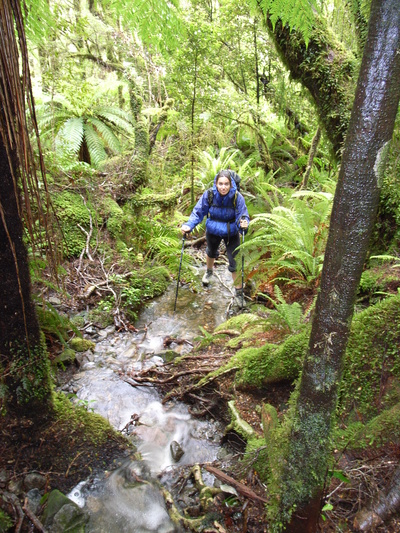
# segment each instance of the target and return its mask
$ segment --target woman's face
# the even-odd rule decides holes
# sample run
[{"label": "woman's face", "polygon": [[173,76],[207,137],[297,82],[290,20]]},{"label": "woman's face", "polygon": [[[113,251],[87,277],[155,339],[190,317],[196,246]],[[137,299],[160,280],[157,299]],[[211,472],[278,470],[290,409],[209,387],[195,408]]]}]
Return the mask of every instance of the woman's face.
[{"label": "woman's face", "polygon": [[216,185],[218,192],[223,196],[225,196],[229,191],[231,187],[231,183],[228,177],[219,177],[217,180]]}]

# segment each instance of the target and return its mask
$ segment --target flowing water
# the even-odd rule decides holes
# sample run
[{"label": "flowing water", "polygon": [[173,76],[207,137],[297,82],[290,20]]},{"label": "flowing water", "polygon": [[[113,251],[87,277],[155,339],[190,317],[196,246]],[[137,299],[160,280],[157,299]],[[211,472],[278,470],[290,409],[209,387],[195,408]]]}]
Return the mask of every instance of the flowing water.
[{"label": "flowing water", "polygon": [[231,278],[225,267],[219,266],[211,284],[208,288],[195,292],[184,286],[179,288],[175,312],[176,285],[172,285],[164,295],[148,305],[135,325],[138,332],[116,332],[112,327],[101,330],[86,328],[87,336],[96,343],[95,352],[88,352],[83,358],[79,371],[63,390],[75,393],[79,402],[106,418],[116,429],[125,431],[136,446],[141,455],[141,460],[134,461],[127,459],[111,474],[100,474],[94,479],[84,480],[68,494],[70,498],[87,511],[90,517],[86,531],[101,533],[127,532],[142,533],[154,532],[168,533],[176,531],[168,515],[159,484],[161,472],[167,480],[176,468],[186,465],[214,461],[221,452],[220,441],[222,428],[214,421],[192,419],[185,404],[163,405],[157,390],[152,387],[142,386],[133,387],[118,376],[120,372],[139,371],[153,365],[163,365],[164,339],[169,338],[169,348],[181,354],[189,352],[195,340],[201,333],[199,326],[211,330],[226,319],[228,306],[232,303]]}]

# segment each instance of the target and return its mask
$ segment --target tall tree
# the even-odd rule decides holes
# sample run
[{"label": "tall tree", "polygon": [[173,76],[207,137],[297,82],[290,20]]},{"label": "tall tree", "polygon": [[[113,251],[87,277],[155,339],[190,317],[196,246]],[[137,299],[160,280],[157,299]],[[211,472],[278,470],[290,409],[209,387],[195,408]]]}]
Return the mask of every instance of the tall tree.
[{"label": "tall tree", "polygon": [[[32,210],[28,199],[35,195],[37,202],[35,210],[42,213],[33,155],[28,133],[26,113],[26,101],[29,105],[33,121],[34,119],[28,62],[22,16],[19,0],[3,0],[0,4],[0,274],[0,348],[1,392],[0,401],[10,410],[19,415],[28,415],[34,418],[45,414],[51,404],[51,389],[49,375],[49,364],[45,344],[41,334],[32,299],[27,250],[24,241],[23,217],[25,212],[28,228],[32,219]],[[20,60],[22,65],[22,74],[19,67]],[[19,35],[17,40],[14,27]],[[41,222],[46,226],[42,217]]]},{"label": "tall tree", "polygon": [[343,360],[353,313],[355,299],[375,219],[386,156],[392,135],[400,97],[400,5],[397,0],[372,0],[368,37],[367,38],[335,196],[320,288],[308,351],[305,359],[296,403],[290,421],[289,442],[282,463],[278,500],[279,516],[277,523],[284,524],[284,530],[295,532],[315,532],[320,512],[320,504],[330,451],[330,438],[337,402],[338,389],[343,367]]}]

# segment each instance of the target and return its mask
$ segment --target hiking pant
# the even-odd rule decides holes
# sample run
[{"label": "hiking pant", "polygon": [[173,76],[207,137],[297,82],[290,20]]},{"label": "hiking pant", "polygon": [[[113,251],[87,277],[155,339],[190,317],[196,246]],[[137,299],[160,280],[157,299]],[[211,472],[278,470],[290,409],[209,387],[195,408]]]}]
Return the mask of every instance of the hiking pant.
[{"label": "hiking pant", "polygon": [[229,263],[228,270],[231,272],[236,272],[236,262],[235,258],[238,252],[237,248],[239,247],[240,243],[240,237],[238,233],[229,237],[222,237],[206,232],[206,240],[207,244],[206,253],[208,257],[216,259],[219,255],[218,249],[222,239],[225,243],[227,255]]}]

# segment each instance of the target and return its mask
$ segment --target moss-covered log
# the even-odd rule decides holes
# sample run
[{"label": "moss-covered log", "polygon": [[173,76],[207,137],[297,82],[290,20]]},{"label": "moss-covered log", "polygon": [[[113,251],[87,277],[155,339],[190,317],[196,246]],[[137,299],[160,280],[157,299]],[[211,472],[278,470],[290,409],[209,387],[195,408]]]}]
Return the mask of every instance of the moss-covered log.
[{"label": "moss-covered log", "polygon": [[304,39],[300,33],[290,29],[288,25],[284,26],[279,19],[274,27],[271,21],[267,16],[266,23],[282,61],[289,70],[292,78],[299,81],[302,85],[308,89],[315,103],[320,120],[331,143],[335,154],[339,157],[347,130],[354,93],[354,87],[357,74],[357,62],[352,53],[348,51],[344,47],[332,33],[321,18],[316,17],[311,37],[307,46]]}]

